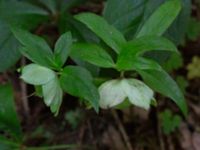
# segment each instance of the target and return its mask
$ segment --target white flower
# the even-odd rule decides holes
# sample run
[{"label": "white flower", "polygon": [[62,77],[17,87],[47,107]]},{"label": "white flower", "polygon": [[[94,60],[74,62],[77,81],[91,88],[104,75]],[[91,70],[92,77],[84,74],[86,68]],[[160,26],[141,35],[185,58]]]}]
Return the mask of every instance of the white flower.
[{"label": "white flower", "polygon": [[100,99],[99,103],[100,107],[105,109],[108,108],[113,107],[121,103],[127,98],[128,98],[131,103],[137,106],[141,107],[145,109],[149,109],[151,101],[153,99],[153,92],[147,85],[140,81],[135,79],[121,79],[117,80],[111,80],[104,83],[99,87]]}]

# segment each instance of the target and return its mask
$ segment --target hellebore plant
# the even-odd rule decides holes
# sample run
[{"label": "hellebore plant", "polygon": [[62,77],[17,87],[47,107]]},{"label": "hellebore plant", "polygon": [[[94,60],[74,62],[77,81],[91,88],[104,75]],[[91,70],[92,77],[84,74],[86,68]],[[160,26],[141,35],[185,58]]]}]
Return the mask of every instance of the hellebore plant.
[{"label": "hellebore plant", "polygon": [[[181,4],[179,0],[169,0],[161,5],[138,29],[133,39],[128,41],[121,32],[111,25],[102,17],[92,13],[84,13],[73,16],[74,18],[89,29],[98,36],[99,41],[93,42],[75,42],[70,32],[64,33],[58,40],[53,51],[43,39],[24,30],[16,28],[12,28],[13,33],[23,46],[20,50],[22,54],[35,63],[26,66],[22,68],[22,74],[21,78],[26,82],[33,85],[41,87],[44,100],[46,105],[50,107],[52,112],[57,115],[62,101],[63,91],[88,101],[98,113],[99,107],[104,108],[108,108],[113,107],[121,103],[126,99],[127,99],[133,104],[142,108],[149,109],[152,100],[154,100],[153,94],[153,90],[158,92],[170,98],[175,102],[185,115],[187,114],[187,108],[184,97],[179,88],[172,78],[163,70],[159,63],[152,59],[146,57],[144,53],[152,51],[168,51],[172,53],[179,53],[175,45],[169,40],[162,36],[180,12],[181,8]],[[94,83],[94,78],[88,70],[79,66],[65,66],[66,60],[70,57],[75,63],[77,59],[91,64],[103,69],[109,70],[109,69],[118,71],[119,73],[130,72],[137,72],[143,79],[145,83],[129,76],[117,79],[113,79],[105,82],[98,89]]]}]

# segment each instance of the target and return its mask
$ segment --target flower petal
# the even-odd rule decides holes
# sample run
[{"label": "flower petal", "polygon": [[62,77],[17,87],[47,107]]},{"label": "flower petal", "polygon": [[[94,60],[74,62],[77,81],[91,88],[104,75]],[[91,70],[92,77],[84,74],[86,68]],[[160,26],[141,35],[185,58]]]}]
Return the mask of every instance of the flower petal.
[{"label": "flower petal", "polygon": [[141,107],[145,109],[149,109],[151,101],[153,98],[153,92],[147,85],[140,81],[135,79],[126,79],[122,80],[122,87],[127,96],[128,97],[130,102],[135,105]]},{"label": "flower petal", "polygon": [[109,81],[108,81],[104,83],[99,87],[100,99],[99,103],[100,107],[105,109],[108,108],[115,106],[119,104],[125,100],[126,96],[126,94],[124,92],[122,85],[122,80],[111,80]]}]

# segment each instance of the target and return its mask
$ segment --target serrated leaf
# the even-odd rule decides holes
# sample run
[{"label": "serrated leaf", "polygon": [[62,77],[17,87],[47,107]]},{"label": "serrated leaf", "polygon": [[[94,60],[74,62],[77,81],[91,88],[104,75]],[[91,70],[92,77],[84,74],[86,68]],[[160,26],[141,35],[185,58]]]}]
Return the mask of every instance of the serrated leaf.
[{"label": "serrated leaf", "polygon": [[53,114],[54,112],[55,116],[57,116],[59,112],[59,109],[61,105],[63,96],[63,92],[60,86],[60,84],[57,78],[58,77],[54,77],[52,80],[47,83],[43,85],[42,86],[42,90],[45,104],[48,106],[50,106],[50,108],[52,112]]},{"label": "serrated leaf", "polygon": [[44,39],[43,39],[40,37],[32,34],[25,30],[20,29],[15,27],[12,27],[12,30],[14,34],[17,39],[23,46],[24,47],[20,48],[21,53],[27,57],[29,59],[35,63],[48,67],[52,68],[56,66],[56,64],[54,64],[54,56],[52,51],[51,50],[51,49]]},{"label": "serrated leaf", "polygon": [[96,34],[109,46],[117,53],[119,53],[121,50],[121,46],[126,43],[126,41],[122,34],[116,29],[112,26],[107,23],[105,19],[97,15],[90,13],[81,13],[83,14],[76,15],[75,18],[86,25],[86,26]]},{"label": "serrated leaf", "polygon": [[119,55],[117,61],[117,67],[120,69],[124,69],[132,67],[134,57],[144,54],[145,52],[152,51],[168,51],[178,53],[178,51],[176,47],[172,42],[165,38],[156,36],[144,36],[146,37],[141,37],[132,41],[129,42],[125,45],[124,45],[123,49]]},{"label": "serrated leaf", "polygon": [[92,82],[92,80],[93,80],[91,75],[88,71],[83,68],[76,66],[68,66],[66,67],[65,67],[61,75],[60,79],[60,83],[63,90],[68,93],[74,96],[76,96],[84,99],[90,102],[90,103],[98,113],[98,107],[99,96],[97,88],[96,88]]},{"label": "serrated leaf", "polygon": [[21,140],[20,138],[22,137],[22,133],[18,116],[17,115],[14,100],[13,90],[10,84],[5,84],[7,85],[0,85],[0,129],[5,131],[9,133],[9,135],[14,136],[15,139]]},{"label": "serrated leaf", "polygon": [[70,32],[65,32],[67,33],[62,34],[58,40],[57,41],[55,45],[54,53],[55,53],[56,60],[59,65],[59,66],[63,66],[67,59],[71,50],[71,46],[73,41],[72,36]]},{"label": "serrated leaf", "polygon": [[115,66],[115,65],[113,61],[111,56],[102,48],[97,45],[93,44],[85,43],[77,43],[72,46],[72,50],[70,56],[74,58],[78,58],[88,62],[95,65],[100,66],[98,67],[111,68]]},{"label": "serrated leaf", "polygon": [[37,85],[42,85],[47,83],[52,80],[56,76],[54,72],[52,70],[42,66],[35,64],[30,64],[28,65],[24,67],[23,66],[21,78],[22,79],[26,82],[30,84]]},{"label": "serrated leaf", "polygon": [[187,115],[187,107],[186,102],[183,95],[181,91],[174,80],[163,70],[153,70],[149,69],[141,70],[138,69],[137,71],[142,77],[146,84],[154,90],[172,99],[178,106],[185,116]]},{"label": "serrated leaf", "polygon": [[175,19],[179,13],[181,9],[181,4],[180,0],[169,0],[160,6],[149,18],[145,21],[143,26],[142,27],[139,31],[137,35],[137,37],[139,37],[147,35],[161,35],[165,32]]}]

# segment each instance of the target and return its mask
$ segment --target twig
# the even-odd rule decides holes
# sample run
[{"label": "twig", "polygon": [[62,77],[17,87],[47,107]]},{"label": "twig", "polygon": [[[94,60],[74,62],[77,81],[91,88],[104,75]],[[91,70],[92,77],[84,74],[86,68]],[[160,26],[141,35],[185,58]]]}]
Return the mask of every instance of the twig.
[{"label": "twig", "polygon": [[187,97],[196,101],[199,101],[199,97],[191,94],[190,93],[186,93],[186,95]]},{"label": "twig", "polygon": [[157,130],[158,136],[158,140],[160,144],[160,148],[161,150],[165,150],[165,147],[163,137],[160,123],[158,113],[156,108],[156,115],[157,119],[156,117],[157,123]]},{"label": "twig", "polygon": [[[22,80],[20,83],[22,96],[21,100],[22,98],[22,103],[26,117],[29,117],[30,110],[28,102],[27,90],[27,86]],[[24,66],[26,63],[26,61],[24,57],[22,57],[21,62],[21,66]]]},{"label": "twig", "polygon": [[93,132],[90,121],[89,119],[87,122],[89,128],[90,134],[90,136],[92,140],[95,150],[98,150],[94,136]]},{"label": "twig", "polygon": [[116,122],[121,133],[126,145],[128,150],[133,150],[133,149],[128,136],[119,118],[115,110],[111,110],[113,116]]}]

